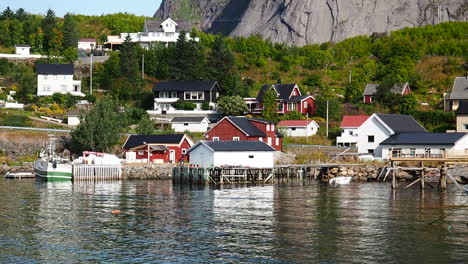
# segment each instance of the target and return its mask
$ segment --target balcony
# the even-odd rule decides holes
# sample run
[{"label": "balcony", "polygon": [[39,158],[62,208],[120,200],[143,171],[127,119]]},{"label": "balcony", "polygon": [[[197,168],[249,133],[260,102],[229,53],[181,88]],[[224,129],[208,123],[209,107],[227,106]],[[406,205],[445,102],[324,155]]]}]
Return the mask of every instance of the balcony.
[{"label": "balcony", "polygon": [[173,103],[178,101],[180,99],[177,97],[175,98],[154,98],[154,102],[157,103]]}]

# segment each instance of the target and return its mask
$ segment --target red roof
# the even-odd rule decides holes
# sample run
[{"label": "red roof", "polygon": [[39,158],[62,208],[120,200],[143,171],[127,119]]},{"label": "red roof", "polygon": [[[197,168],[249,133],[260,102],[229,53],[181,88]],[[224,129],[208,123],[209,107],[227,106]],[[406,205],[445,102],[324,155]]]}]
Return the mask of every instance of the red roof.
[{"label": "red roof", "polygon": [[340,127],[359,127],[370,117],[367,115],[347,115],[343,116],[342,123],[341,121]]},{"label": "red roof", "polygon": [[280,121],[277,126],[288,127],[305,127],[309,125],[314,120],[282,120],[284,121]]}]

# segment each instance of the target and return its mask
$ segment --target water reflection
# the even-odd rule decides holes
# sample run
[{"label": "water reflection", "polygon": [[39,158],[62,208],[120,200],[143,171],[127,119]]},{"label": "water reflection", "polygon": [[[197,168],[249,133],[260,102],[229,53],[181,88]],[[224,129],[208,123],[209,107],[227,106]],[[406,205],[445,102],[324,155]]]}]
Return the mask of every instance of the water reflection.
[{"label": "water reflection", "polygon": [[[93,263],[97,262],[154,263],[399,263],[463,263],[468,253],[468,227],[468,212],[465,207],[452,207],[464,203],[467,199],[451,188],[444,194],[428,189],[422,198],[418,189],[398,190],[393,194],[388,184],[353,184],[335,187],[317,184],[295,185],[236,186],[212,187],[177,185],[164,181],[52,183],[42,183],[29,180],[11,181],[0,179],[0,263]],[[429,223],[448,214],[446,218],[431,225]],[[112,210],[120,210],[122,214],[111,214]]]}]

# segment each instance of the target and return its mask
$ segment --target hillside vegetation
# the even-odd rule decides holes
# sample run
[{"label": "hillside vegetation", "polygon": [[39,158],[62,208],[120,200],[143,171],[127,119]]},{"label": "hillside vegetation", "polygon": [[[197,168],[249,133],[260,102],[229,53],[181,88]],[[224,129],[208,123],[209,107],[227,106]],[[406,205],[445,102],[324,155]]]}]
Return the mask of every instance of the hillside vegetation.
[{"label": "hillside vegetation", "polygon": [[[330,119],[338,121],[343,114],[386,112],[412,114],[431,130],[441,131],[453,125],[453,114],[442,112],[442,93],[450,90],[455,76],[468,76],[468,22],[449,22],[433,26],[405,29],[388,34],[376,34],[351,38],[338,43],[326,43],[297,47],[274,43],[256,36],[229,38],[207,34],[193,30],[192,35],[200,37],[200,43],[191,42],[183,37],[175,44],[166,45],[155,45],[149,50],[144,50],[127,40],[120,52],[112,52],[109,60],[95,67],[94,85],[122,100],[126,104],[149,109],[152,104],[151,87],[159,81],[170,80],[195,80],[216,79],[221,83],[222,95],[256,96],[261,85],[271,83],[299,83],[303,93],[313,94],[317,100],[317,116],[325,116],[324,101],[330,101]],[[126,14],[99,16],[69,15],[63,19],[54,17],[50,9],[45,17],[27,14],[23,17],[24,10],[15,12],[6,10],[0,15],[0,29],[10,33],[0,36],[0,50],[11,49],[15,43],[27,43],[32,45],[34,50],[51,54],[68,53],[65,47],[66,39],[80,37],[96,37],[102,41],[107,34],[142,31],[144,18]],[[38,104],[42,101],[34,97],[31,66],[0,62],[0,74],[5,78],[4,82],[18,91],[23,101]],[[362,91],[368,82],[380,84],[375,105],[362,105]],[[409,82],[413,94],[403,97],[395,96],[389,92],[393,84]],[[44,27],[50,26],[50,20],[57,34],[41,39]],[[145,58],[145,79],[141,78],[141,57]],[[13,28],[19,23],[23,29],[20,35]],[[88,79],[83,79],[83,91],[87,90]],[[78,33],[70,35],[74,30]]]}]

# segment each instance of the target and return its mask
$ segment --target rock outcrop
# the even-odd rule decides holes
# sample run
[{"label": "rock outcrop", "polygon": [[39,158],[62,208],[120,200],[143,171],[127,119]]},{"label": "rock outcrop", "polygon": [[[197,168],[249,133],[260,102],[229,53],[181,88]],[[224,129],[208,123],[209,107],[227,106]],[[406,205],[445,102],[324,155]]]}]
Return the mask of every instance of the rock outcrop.
[{"label": "rock outcrop", "polygon": [[[248,36],[254,34],[258,34],[275,42],[282,42],[300,46],[308,44],[342,40],[351,37],[359,35],[367,35],[377,32],[388,32],[407,27],[416,27],[450,21],[468,21],[468,0],[315,0],[191,0],[187,1],[171,0],[163,0],[155,16],[161,18],[185,18],[187,10],[192,10],[192,13],[188,19],[197,20],[201,29],[211,33],[221,33],[232,36]],[[181,12],[181,7],[186,12]]]}]

